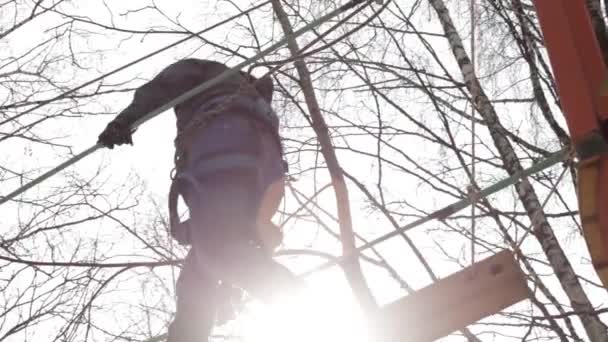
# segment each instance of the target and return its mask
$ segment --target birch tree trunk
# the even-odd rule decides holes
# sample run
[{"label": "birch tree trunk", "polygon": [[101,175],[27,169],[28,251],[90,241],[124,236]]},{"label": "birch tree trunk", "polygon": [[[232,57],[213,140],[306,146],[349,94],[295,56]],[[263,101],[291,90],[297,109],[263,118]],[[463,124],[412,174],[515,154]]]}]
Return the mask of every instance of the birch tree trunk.
[{"label": "birch tree trunk", "polygon": [[[532,225],[534,234],[541,246],[572,306],[575,311],[581,313],[579,317],[591,342],[608,341],[608,337],[605,326],[596,315],[584,313],[592,313],[594,309],[582,287],[576,274],[558,242],[534,189],[527,178],[515,184],[515,186],[520,200],[527,213]],[[470,58],[464,48],[463,42],[454,25],[449,12],[443,0],[429,0],[439,19],[454,56],[459,66],[467,88],[472,95],[476,107],[486,123],[495,146],[501,158],[505,170],[511,175],[523,170],[522,166],[509,140],[501,132],[502,128],[497,114],[474,72]]]}]

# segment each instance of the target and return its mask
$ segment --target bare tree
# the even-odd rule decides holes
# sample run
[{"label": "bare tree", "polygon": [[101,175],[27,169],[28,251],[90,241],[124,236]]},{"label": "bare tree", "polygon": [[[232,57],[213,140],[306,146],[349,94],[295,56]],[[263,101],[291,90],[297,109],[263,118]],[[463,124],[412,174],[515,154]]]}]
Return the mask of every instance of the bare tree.
[{"label": "bare tree", "polygon": [[[532,2],[523,0],[479,0],[473,12],[468,2],[437,0],[371,2],[356,6],[255,63],[252,73],[260,75],[272,69],[276,92],[273,105],[282,118],[282,133],[291,175],[280,217],[286,240],[276,257],[303,274],[315,270],[320,260],[338,260],[340,254],[353,253],[354,248],[470,195],[470,190],[484,188],[547,157],[571,144]],[[0,340],[97,341],[161,341],[174,311],[174,279],[186,250],[169,240],[164,205],[172,160],[172,117],[167,113],[138,129],[133,147],[97,153],[0,207]],[[132,90],[174,60],[192,56],[218,60],[233,66],[338,6],[338,1],[308,2],[152,1],[83,3],[64,0],[10,0],[0,5],[0,197],[93,144],[107,120],[129,102]],[[368,310],[410,293],[501,249],[513,249],[532,289],[532,298],[452,335],[445,340],[513,340],[608,341],[604,319],[606,294],[589,262],[576,207],[576,174],[570,159],[561,164],[522,180],[507,190],[477,201],[474,213],[461,212],[442,221],[429,223],[361,252],[358,262],[344,268],[357,300]],[[217,340],[239,340],[244,314],[217,329]],[[587,1],[596,32],[606,32],[601,1]],[[477,30],[475,64],[468,43],[472,16]]]}]

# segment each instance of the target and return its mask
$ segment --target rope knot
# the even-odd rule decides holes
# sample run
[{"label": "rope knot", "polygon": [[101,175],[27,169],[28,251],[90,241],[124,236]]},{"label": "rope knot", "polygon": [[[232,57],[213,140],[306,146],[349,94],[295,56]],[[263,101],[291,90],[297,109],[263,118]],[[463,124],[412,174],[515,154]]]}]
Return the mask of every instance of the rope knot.
[{"label": "rope knot", "polygon": [[472,204],[474,204],[478,202],[481,198],[481,194],[479,188],[473,184],[469,184],[466,188],[467,196]]}]

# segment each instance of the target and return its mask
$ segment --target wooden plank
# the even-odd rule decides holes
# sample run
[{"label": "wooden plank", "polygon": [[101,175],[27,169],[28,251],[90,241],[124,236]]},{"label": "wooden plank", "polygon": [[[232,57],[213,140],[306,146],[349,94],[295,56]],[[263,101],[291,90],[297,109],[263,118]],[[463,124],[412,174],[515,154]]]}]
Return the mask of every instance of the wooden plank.
[{"label": "wooden plank", "polygon": [[608,156],[604,155],[599,157],[600,160],[598,168],[598,185],[597,183],[598,191],[597,199],[598,205],[598,223],[601,237],[600,239],[602,254],[603,258],[597,260],[593,259],[593,264],[605,288],[608,288],[608,209]]},{"label": "wooden plank", "polygon": [[513,253],[509,251],[503,251],[443,279],[408,296],[398,300],[383,307],[373,321],[373,331],[379,341],[414,341],[419,342],[430,341],[440,338],[465,327],[481,319],[496,313],[528,297],[529,291],[524,275],[514,258]]},{"label": "wooden plank", "polygon": [[608,288],[608,211],[604,209],[608,200],[608,158],[605,156],[598,156],[584,161],[580,163],[578,168],[579,176],[578,188],[579,210],[585,238],[592,261],[595,269],[604,286]]}]

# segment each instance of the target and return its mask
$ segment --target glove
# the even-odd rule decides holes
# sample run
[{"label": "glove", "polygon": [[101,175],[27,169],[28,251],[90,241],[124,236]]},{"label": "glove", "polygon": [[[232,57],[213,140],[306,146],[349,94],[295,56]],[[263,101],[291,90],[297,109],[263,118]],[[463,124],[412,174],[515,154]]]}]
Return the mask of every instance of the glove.
[{"label": "glove", "polygon": [[113,150],[114,145],[118,145],[127,144],[133,145],[132,137],[132,133],[129,125],[124,122],[120,120],[114,120],[109,123],[102,133],[98,136],[98,143]]}]

